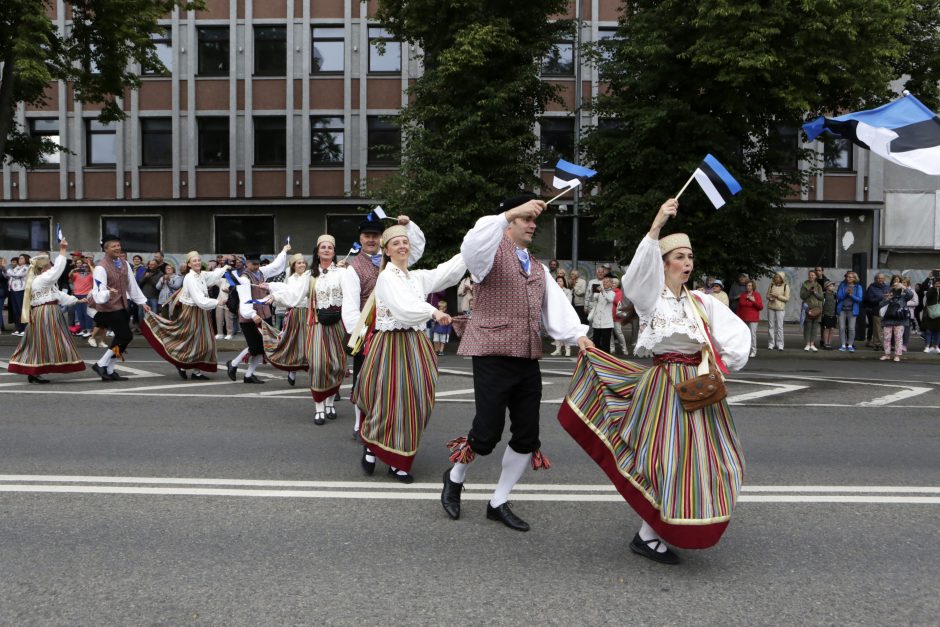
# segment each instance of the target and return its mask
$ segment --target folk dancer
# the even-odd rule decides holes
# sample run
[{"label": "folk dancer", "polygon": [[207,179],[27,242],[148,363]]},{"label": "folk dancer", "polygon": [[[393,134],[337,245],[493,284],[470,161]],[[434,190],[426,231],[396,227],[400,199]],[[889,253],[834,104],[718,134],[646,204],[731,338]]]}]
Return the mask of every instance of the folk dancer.
[{"label": "folk dancer", "polygon": [[93,271],[94,283],[95,318],[96,324],[110,329],[114,334],[108,349],[92,368],[105,382],[127,380],[127,378],[117,374],[114,369],[114,360],[122,358],[133,337],[130,327],[129,300],[140,306],[147,312],[151,311],[147,301],[132,274],[132,269],[126,259],[122,259],[122,249],[120,237],[109,234],[102,238],[101,245],[105,255]]},{"label": "folk dancer", "polygon": [[27,375],[29,383],[45,384],[50,382],[41,374],[75,372],[85,370],[85,364],[78,353],[60,306],[69,306],[83,301],[58,289],[57,284],[67,265],[68,243],[64,238],[60,243],[59,254],[53,263],[48,254],[32,256],[25,279],[24,302],[20,321],[26,324],[24,335],[9,361],[8,372]]},{"label": "folk dancer", "polygon": [[728,524],[741,485],[745,462],[726,399],[688,411],[681,402],[678,386],[702,374],[743,368],[749,358],[750,331],[740,318],[711,294],[690,293],[685,287],[695,266],[689,236],[679,233],[660,238],[660,229],[677,214],[678,202],[671,198],[661,206],[646,237],[642,240],[622,281],[626,296],[635,306],[641,320],[636,355],[654,355],[652,368],[613,358],[597,350],[580,356],[566,399],[559,413],[559,422],[599,465],[642,520],[642,526],[629,545],[632,551],[660,563],[676,564],[680,559],[666,544],[687,548],[707,548],[717,543]]},{"label": "folk dancer", "polygon": [[553,339],[585,349],[594,345],[586,336],[587,328],[545,266],[529,253],[538,215],[546,209],[545,203],[526,195],[505,200],[501,205],[502,214],[482,217],[463,239],[461,251],[475,282],[473,311],[457,353],[472,357],[476,413],[468,435],[450,441],[452,468],[444,472],[441,501],[447,514],[455,520],[460,517],[460,496],[469,463],[478,455],[489,455],[502,437],[507,408],[509,412],[511,437],[502,459],[502,470],[497,487],[486,508],[487,519],[501,522],[514,530],[527,531],[530,525],[513,513],[508,503],[509,494],[530,462],[536,469],[550,465],[540,451],[539,418],[542,382],[538,360],[542,357],[541,325]]},{"label": "folk dancer", "polygon": [[289,257],[286,279],[282,282],[272,282],[267,285],[276,303],[287,309],[281,331],[266,322],[262,323],[261,330],[264,341],[265,358],[273,367],[287,372],[288,384],[293,387],[296,382],[296,374],[298,370],[308,371],[306,352],[309,333],[309,325],[308,321],[309,309],[310,273],[306,259],[300,252]]},{"label": "folk dancer", "polygon": [[[381,220],[371,215],[371,219],[362,220],[359,226],[359,237],[360,251],[349,260],[349,271],[343,274],[343,296],[342,313],[343,323],[347,333],[352,334],[358,328],[362,310],[372,293],[379,274],[383,256],[380,244],[383,230]],[[405,215],[401,215],[397,217],[397,224],[407,227],[410,247],[409,266],[417,262],[423,254],[425,246],[425,237],[422,230]],[[353,357],[353,377],[352,384],[354,389],[365,358],[365,351],[360,351]],[[354,404],[355,417],[354,436],[359,431],[362,415],[358,405]]]},{"label": "folk dancer", "polygon": [[234,277],[237,283],[234,294],[230,292],[229,300],[236,299],[232,306],[237,307],[239,318],[239,326],[245,339],[247,346],[235,359],[226,362],[227,374],[232,381],[236,380],[238,366],[246,356],[250,354],[249,365],[242,382],[249,384],[262,384],[265,382],[254,375],[256,370],[264,361],[264,342],[259,326],[266,320],[269,324],[272,320],[271,299],[266,280],[284,272],[286,267],[287,253],[292,248],[287,243],[271,263],[261,267],[259,253],[246,253],[246,267],[244,272]]},{"label": "folk dancer", "polygon": [[408,227],[398,224],[387,229],[381,238],[385,266],[375,284],[375,329],[352,398],[363,413],[360,435],[365,444],[361,464],[367,474],[373,474],[377,458],[389,465],[388,474],[403,483],[414,482],[410,472],[421,438],[434,404],[438,372],[436,356],[424,330],[428,320],[433,319],[442,324],[450,324],[452,317],[427,302],[428,294],[457,284],[466,271],[466,265],[459,254],[432,270],[408,270],[408,262],[412,255]]},{"label": "folk dancer", "polygon": [[[210,319],[218,305],[218,298],[208,298],[209,287],[216,285],[224,273],[229,270],[228,266],[203,272],[201,257],[197,251],[190,251],[185,258],[188,270],[184,277],[183,284],[174,301],[170,303],[170,317],[165,318],[152,311],[144,316],[141,326],[141,333],[159,355],[176,367],[182,380],[209,380],[203,372],[217,372],[217,348]],[[177,315],[173,311],[178,303],[180,310]],[[189,368],[193,370],[191,377],[186,373]]]},{"label": "folk dancer", "polygon": [[322,426],[327,419],[336,419],[335,399],[346,373],[345,331],[342,324],[343,276],[348,270],[336,266],[335,237],[324,233],[317,239],[316,258],[311,274],[310,319],[312,325],[306,353],[310,371],[310,391],[315,403],[314,424]]}]

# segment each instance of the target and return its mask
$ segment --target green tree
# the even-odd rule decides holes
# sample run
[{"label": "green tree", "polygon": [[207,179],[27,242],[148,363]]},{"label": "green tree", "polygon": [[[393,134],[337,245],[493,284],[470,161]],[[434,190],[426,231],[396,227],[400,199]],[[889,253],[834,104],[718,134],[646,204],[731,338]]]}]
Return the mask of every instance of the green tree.
[{"label": "green tree", "polygon": [[936,111],[940,108],[940,0],[915,0],[901,39],[907,47],[906,53],[902,56],[896,70],[898,75],[907,77],[903,86],[927,106]]},{"label": "green tree", "polygon": [[592,53],[610,90],[594,104],[603,123],[587,135],[584,148],[598,171],[599,195],[593,199],[593,211],[623,242],[620,252],[627,260],[664,198],[674,196],[706,153],[711,153],[729,168],[745,190],[716,212],[694,183],[681,198],[679,214],[667,229],[689,232],[695,244],[698,270],[728,277],[742,270],[761,275],[797,245],[793,213],[783,210],[784,201],[806,183],[807,172],[797,169],[797,159],[810,157],[796,148],[795,131],[804,120],[823,113],[879,105],[891,98],[888,85],[909,46],[901,40],[913,8],[908,0],[633,0],[625,6],[616,37]]},{"label": "green tree", "polygon": [[494,212],[500,200],[521,187],[535,185],[540,154],[533,134],[534,122],[557,92],[539,78],[539,62],[571,28],[570,20],[550,21],[550,17],[567,11],[567,0],[531,0],[508,2],[497,0],[460,0],[442,3],[436,0],[380,0],[377,17],[399,38],[422,49],[423,74],[409,90],[410,102],[400,117],[404,138],[400,173],[380,191],[391,209],[409,214],[433,236],[434,245],[426,255],[429,263],[454,255],[466,230],[482,215]]},{"label": "green tree", "polygon": [[118,99],[139,84],[139,78],[132,70],[132,64],[140,64],[144,71],[165,69],[156,55],[151,35],[159,30],[157,20],[168,16],[175,7],[186,9],[203,7],[202,0],[191,2],[184,0],[76,0],[65,3],[69,23],[61,33],[52,19],[56,4],[53,0],[4,0],[0,5],[0,61],[3,65],[0,81],[0,157],[33,168],[43,155],[63,148],[48,140],[33,138],[15,123],[14,115],[18,101],[35,106],[46,101],[46,88],[56,80],[70,81],[76,99],[84,103],[101,102],[104,106],[99,118],[104,122],[124,118]]}]

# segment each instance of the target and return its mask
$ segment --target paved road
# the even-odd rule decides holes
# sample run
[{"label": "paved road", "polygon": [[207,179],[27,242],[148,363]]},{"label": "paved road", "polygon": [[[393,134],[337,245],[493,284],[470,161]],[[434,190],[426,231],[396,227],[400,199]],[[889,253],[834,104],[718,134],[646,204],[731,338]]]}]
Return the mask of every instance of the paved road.
[{"label": "paved road", "polygon": [[[626,550],[639,520],[612,489],[602,474],[553,420],[574,360],[544,360],[543,442],[555,465],[549,472],[528,473],[513,497],[516,511],[534,526],[524,535],[484,519],[484,504],[498,473],[497,456],[479,459],[470,470],[463,520],[450,521],[438,505],[440,474],[447,465],[444,441],[465,431],[472,415],[470,361],[451,355],[443,358],[438,404],[413,471],[419,482],[407,487],[380,475],[363,477],[357,461],[360,448],[351,439],[351,409],[342,402],[338,421],[319,427],[312,424],[312,403],[303,388],[289,388],[280,373],[268,370],[266,386],[233,384],[218,374],[210,383],[183,382],[147,348],[132,350],[124,384],[102,384],[89,374],[55,377],[52,386],[31,386],[0,368],[0,622],[7,624],[440,624],[444,623],[657,624],[927,624],[936,623],[940,500],[940,356],[898,364],[859,359],[822,359],[796,351],[755,360],[729,384],[733,410],[748,462],[742,501],[722,542],[710,551],[683,551],[684,565],[672,568],[649,563]],[[1,346],[0,363],[13,348]],[[98,351],[82,349],[89,361]]]}]

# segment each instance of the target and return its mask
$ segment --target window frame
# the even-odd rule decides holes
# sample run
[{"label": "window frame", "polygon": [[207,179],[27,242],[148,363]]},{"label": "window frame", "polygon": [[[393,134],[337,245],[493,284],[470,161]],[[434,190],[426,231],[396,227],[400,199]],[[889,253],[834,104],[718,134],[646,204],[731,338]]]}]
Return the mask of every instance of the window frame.
[{"label": "window frame", "polygon": [[[344,25],[317,24],[311,25],[311,76],[319,76],[342,75],[345,73],[345,29]],[[316,69],[315,56],[317,42],[331,44],[339,43],[341,47],[340,68],[337,70],[322,70]],[[341,32],[340,36],[325,36],[317,37],[316,32],[319,29],[330,29],[337,30]]]},{"label": "window frame", "polygon": [[[823,142],[824,143],[822,159],[824,172],[829,173],[850,173],[855,172],[854,151],[854,144],[849,138],[830,138]],[[830,167],[828,164],[828,157],[830,153],[829,147],[834,146],[838,142],[845,142],[845,150],[847,157],[847,166],[842,166]]]},{"label": "window frame", "polygon": [[[289,148],[287,138],[287,117],[283,115],[252,115],[252,126],[255,139],[253,143],[253,166],[267,168],[281,168],[286,167],[287,161],[287,153]],[[259,148],[263,150],[271,147],[272,145],[270,141],[262,143],[257,140],[259,134],[258,127],[258,123],[262,121],[265,122],[279,120],[283,125],[283,131],[282,135],[283,145],[283,161],[267,161],[259,160]],[[263,132],[271,133],[272,129],[262,129]]]},{"label": "window frame", "polygon": [[[151,40],[157,50],[157,54],[167,71],[163,72],[152,70],[145,70],[141,67],[141,76],[152,78],[164,78],[172,76],[174,71],[173,62],[173,48],[172,27],[169,25],[159,25],[157,32],[151,33]],[[169,59],[169,64],[164,60],[159,53],[159,45],[165,45]]]},{"label": "window frame", "polygon": [[[102,168],[116,168],[120,148],[117,141],[117,123],[114,122],[105,124],[100,122],[97,118],[84,118],[85,144],[85,163],[86,167]],[[92,150],[94,143],[94,137],[109,135],[113,137],[113,149],[114,161],[93,161],[94,151]],[[110,127],[104,130],[91,128],[96,124],[103,126]]]},{"label": "window frame", "polygon": [[[196,26],[197,58],[196,77],[228,77],[231,72],[230,56],[231,50],[231,32],[229,26],[207,25],[205,26]],[[225,48],[225,67],[224,71],[218,70],[207,71],[203,65],[204,53],[204,44],[211,41],[224,42]],[[201,33],[211,33],[225,33],[225,38],[214,39],[201,37]]]},{"label": "window frame", "polygon": [[[400,167],[401,163],[402,131],[400,124],[395,125],[398,132],[397,152],[397,156],[381,158],[374,154],[372,138],[372,134],[374,130],[378,132],[391,132],[392,128],[378,129],[372,129],[373,122],[386,122],[391,118],[398,119],[399,115],[369,115],[367,118],[367,135],[366,139],[367,157],[367,167],[391,167],[395,168]],[[376,146],[396,145],[394,144],[377,144]]]},{"label": "window frame", "polygon": [[[229,142],[230,124],[229,116],[196,116],[197,150],[197,167],[216,168],[230,168],[232,156],[232,148]],[[221,133],[221,129],[204,129],[203,125],[210,121],[224,121],[225,125],[224,137],[225,137],[226,152],[224,161],[208,161],[204,159],[203,132],[212,132]]]},{"label": "window frame", "polygon": [[242,255],[248,252],[253,252],[246,248],[242,250],[236,250],[242,246],[235,246],[233,250],[225,250],[225,247],[220,247],[220,234],[224,233],[235,232],[230,229],[220,229],[218,223],[219,218],[232,218],[242,220],[247,218],[258,219],[265,218],[271,220],[271,237],[270,248],[266,248],[263,244],[258,244],[256,249],[265,254],[266,250],[276,252],[278,249],[276,238],[277,234],[277,220],[275,214],[257,214],[253,213],[247,214],[219,213],[214,213],[212,216],[212,242],[216,253]]},{"label": "window frame", "polygon": [[[144,116],[139,118],[140,128],[140,167],[145,168],[171,168],[173,163],[172,140],[172,118],[167,116]],[[148,163],[146,157],[146,138],[150,135],[166,135],[169,139],[168,159],[166,162],[154,163]],[[168,123],[168,128],[164,131],[145,131],[145,125],[149,122],[155,122],[158,121]]]},{"label": "window frame", "polygon": [[[8,228],[0,229],[0,250],[9,250],[25,252],[36,251],[51,250],[52,234],[52,216],[0,216],[0,225],[8,224],[17,222],[30,223],[45,223],[45,229],[41,229],[45,236],[45,240],[34,239],[30,239],[30,244],[45,244],[37,246],[12,246],[9,242],[4,240],[5,234],[10,232]],[[27,231],[31,234],[28,237],[32,238],[32,224]]]},{"label": "window frame", "polygon": [[[345,120],[343,115],[310,115],[310,122],[311,135],[310,142],[310,165],[314,167],[341,167],[344,165],[346,156],[346,137]],[[314,158],[314,152],[315,145],[314,136],[318,131],[322,132],[331,133],[339,132],[342,139],[340,144],[341,150],[340,159],[331,161],[318,160]],[[315,126],[315,120],[338,120],[339,126],[332,125],[330,126],[319,128]]]},{"label": "window frame", "polygon": [[551,52],[545,56],[540,61],[539,68],[541,77],[553,79],[560,78],[572,78],[576,75],[575,60],[575,45],[573,39],[561,39],[552,43],[552,50],[557,50],[562,46],[568,46],[570,57],[570,71],[558,72],[546,72],[546,62],[549,58]]},{"label": "window frame", "polygon": [[[54,138],[53,140],[56,144],[61,145],[61,130],[58,117],[31,117],[27,119],[27,128],[28,134],[32,137],[43,137]],[[61,168],[63,151],[61,150],[49,155],[41,155],[38,168],[47,169]],[[35,122],[48,122],[55,121],[56,129],[54,133],[48,130],[38,131],[35,128]]]},{"label": "window frame", "polygon": [[[280,24],[254,24],[252,30],[252,38],[254,52],[253,61],[252,76],[262,78],[287,78],[287,55],[291,52],[287,48],[287,26]],[[278,45],[283,46],[284,52],[281,56],[281,63],[272,68],[259,68],[259,63],[270,62],[278,56],[274,54],[258,54],[259,49],[266,49],[268,45]],[[265,31],[278,32],[283,34],[283,38],[267,40],[263,39],[259,40],[259,33]],[[259,46],[259,41],[270,42],[263,46]]]},{"label": "window frame", "polygon": [[[369,75],[388,75],[386,76],[400,75],[403,67],[402,42],[389,33],[384,27],[374,24],[370,24],[367,31],[369,52],[368,55],[368,64],[367,71]],[[384,57],[388,55],[388,46],[390,43],[398,45],[398,66],[396,70],[373,69],[373,51],[376,57]],[[380,54],[378,47],[374,47],[374,42],[383,41],[387,52]],[[374,35],[373,30],[383,34]]]},{"label": "window frame", "polygon": [[[570,116],[544,116],[539,119],[539,146],[543,156],[542,169],[552,169],[558,158],[566,159],[571,162],[574,158],[575,140],[575,118]],[[545,127],[553,123],[563,123],[570,125],[570,136],[567,140],[570,142],[571,154],[564,154],[553,146],[546,146],[545,139],[546,132]]]},{"label": "window frame", "polygon": [[101,237],[106,233],[112,233],[117,235],[123,239],[128,239],[120,234],[120,229],[106,230],[105,225],[105,221],[109,219],[114,220],[156,220],[158,225],[157,234],[157,246],[149,249],[137,250],[130,246],[125,246],[122,240],[122,248],[125,252],[132,253],[151,253],[158,250],[163,250],[164,234],[164,220],[162,215],[158,214],[101,214],[99,218],[99,232]]}]

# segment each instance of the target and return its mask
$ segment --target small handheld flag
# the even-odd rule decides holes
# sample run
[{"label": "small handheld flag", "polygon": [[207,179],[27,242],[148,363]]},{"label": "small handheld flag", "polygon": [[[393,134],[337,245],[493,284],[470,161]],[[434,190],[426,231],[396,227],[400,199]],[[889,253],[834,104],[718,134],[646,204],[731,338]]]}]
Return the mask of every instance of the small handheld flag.
[{"label": "small handheld flag", "polygon": [[57,241],[61,243],[65,238],[61,228],[60,224],[56,223],[56,233]]},{"label": "small handheld flag", "polygon": [[255,304],[262,305],[266,304],[265,301],[264,301],[253,299],[246,301],[251,304]]},{"label": "small handheld flag", "polygon": [[354,242],[350,249],[344,258],[344,261],[350,256],[358,253],[361,249],[361,244],[357,242]]},{"label": "small handheld flag", "polygon": [[692,181],[696,180],[716,209],[720,208],[732,197],[741,191],[742,187],[719,161],[709,153],[698,166],[676,197],[677,200]]},{"label": "small handheld flag", "polygon": [[383,208],[380,206],[376,206],[372,211],[376,216],[377,218],[382,219],[388,219],[388,217],[385,213]]},{"label": "small handheld flag", "polygon": [[286,238],[286,245],[290,245],[291,241],[291,238],[289,234]]},{"label": "small handheld flag", "polygon": [[233,277],[232,271],[229,271],[223,274],[224,277],[231,287],[236,287],[237,289],[238,283]]},{"label": "small handheld flag", "polygon": [[569,191],[581,185],[584,179],[590,178],[596,175],[597,171],[559,159],[555,166],[555,173],[553,177],[553,188],[563,190],[559,194],[545,203],[549,204]]},{"label": "small handheld flag", "polygon": [[845,138],[893,163],[931,175],[940,175],[940,117],[911,94],[905,92],[904,97],[874,109],[850,113],[833,118],[820,117],[802,126],[810,142],[824,132],[828,132],[838,137]]}]

